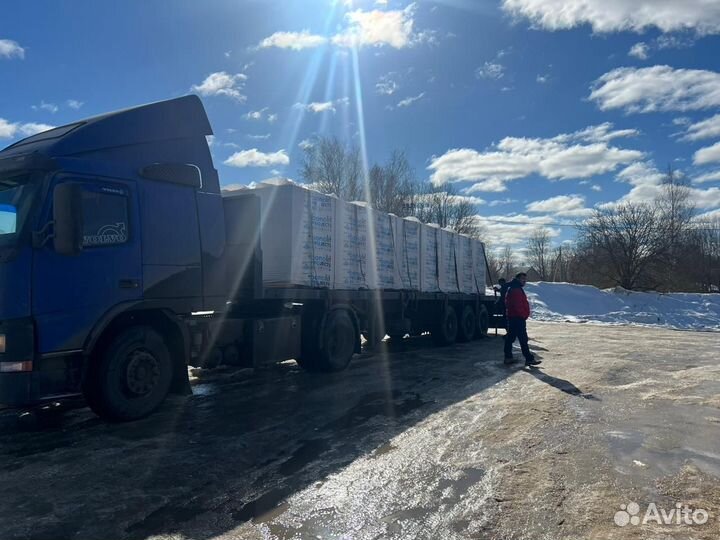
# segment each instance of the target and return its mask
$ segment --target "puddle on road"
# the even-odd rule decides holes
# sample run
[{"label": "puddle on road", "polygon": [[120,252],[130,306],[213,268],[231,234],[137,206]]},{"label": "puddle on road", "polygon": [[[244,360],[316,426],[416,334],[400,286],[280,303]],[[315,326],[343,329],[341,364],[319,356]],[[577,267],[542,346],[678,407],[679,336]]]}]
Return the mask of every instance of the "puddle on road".
[{"label": "puddle on road", "polygon": [[627,414],[613,423],[613,429],[606,432],[606,438],[611,452],[616,459],[616,470],[624,475],[653,477],[676,474],[689,461],[702,471],[720,478],[720,455],[716,430],[708,429],[708,421],[718,417],[718,410],[696,404],[691,406],[675,403],[657,401],[646,407],[626,409]]},{"label": "puddle on road", "polygon": [[196,384],[192,386],[193,397],[207,397],[218,393],[219,389],[216,384],[210,383],[203,383],[199,384]]}]

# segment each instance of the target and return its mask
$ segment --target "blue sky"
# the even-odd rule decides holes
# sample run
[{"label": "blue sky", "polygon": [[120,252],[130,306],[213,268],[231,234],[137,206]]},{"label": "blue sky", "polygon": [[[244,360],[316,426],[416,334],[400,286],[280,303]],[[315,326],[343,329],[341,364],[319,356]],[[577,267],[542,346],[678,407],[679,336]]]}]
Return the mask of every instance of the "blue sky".
[{"label": "blue sky", "polygon": [[394,149],[404,150],[422,180],[452,184],[473,200],[494,244],[519,244],[536,225],[548,224],[558,242],[572,237],[572,228],[555,226],[584,218],[596,205],[626,200],[647,200],[655,194],[663,170],[672,165],[691,182],[699,213],[720,217],[720,0],[440,0],[436,1],[308,0],[129,1],[114,4],[84,0],[68,1],[6,1],[0,30],[0,145],[42,129],[111,110],[190,93],[201,94],[215,131],[212,152],[223,184],[247,183],[278,175],[298,179],[303,146],[316,135],[334,135],[364,147],[369,163],[385,160]]}]

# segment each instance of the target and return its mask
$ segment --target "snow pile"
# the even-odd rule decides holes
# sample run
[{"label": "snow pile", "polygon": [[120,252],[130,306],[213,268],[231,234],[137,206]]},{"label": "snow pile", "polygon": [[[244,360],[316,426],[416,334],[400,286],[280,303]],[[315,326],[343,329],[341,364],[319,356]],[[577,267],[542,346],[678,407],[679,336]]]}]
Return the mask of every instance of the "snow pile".
[{"label": "snow pile", "polygon": [[659,326],[677,329],[708,330],[720,331],[720,294],[670,293],[652,293],[627,291],[621,288],[601,290],[591,286],[562,283],[536,282],[526,284],[526,290],[532,309],[532,318],[541,321],[591,322],[610,324],[628,324],[648,326]]}]

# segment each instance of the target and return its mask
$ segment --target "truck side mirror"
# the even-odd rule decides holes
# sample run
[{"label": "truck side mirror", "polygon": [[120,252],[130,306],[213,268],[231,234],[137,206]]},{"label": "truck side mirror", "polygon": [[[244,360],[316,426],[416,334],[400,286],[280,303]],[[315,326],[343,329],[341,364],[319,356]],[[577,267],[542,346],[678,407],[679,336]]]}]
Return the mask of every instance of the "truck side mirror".
[{"label": "truck side mirror", "polygon": [[80,253],[83,244],[82,195],[81,185],[77,183],[67,182],[56,186],[53,193],[54,247],[56,252],[63,255],[76,255]]}]

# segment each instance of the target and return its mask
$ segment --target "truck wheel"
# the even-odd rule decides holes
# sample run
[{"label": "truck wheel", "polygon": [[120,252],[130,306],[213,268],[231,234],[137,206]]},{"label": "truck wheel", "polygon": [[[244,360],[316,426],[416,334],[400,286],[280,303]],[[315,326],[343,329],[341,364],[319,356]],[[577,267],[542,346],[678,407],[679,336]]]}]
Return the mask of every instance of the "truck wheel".
[{"label": "truck wheel", "polygon": [[474,311],[471,306],[467,305],[463,308],[459,323],[458,332],[458,341],[463,342],[469,342],[474,338],[477,324]]},{"label": "truck wheel", "polygon": [[310,362],[302,361],[301,365],[305,370],[316,372],[336,372],[344,370],[350,362],[355,350],[355,343],[358,337],[353,321],[347,311],[339,309],[330,312],[327,316],[322,331],[321,346]]},{"label": "truck wheel", "polygon": [[450,345],[456,341],[458,333],[458,321],[455,309],[451,306],[447,306],[441,315],[441,319],[438,323],[434,331],[430,332],[434,342],[439,345]]},{"label": "truck wheel", "polygon": [[115,336],[109,344],[91,364],[84,385],[84,392],[86,400],[91,409],[102,418],[111,421],[127,421],[141,418],[151,413],[163,402],[169,391],[173,374],[172,363],[169,351],[162,337],[149,326],[136,326],[125,329]]},{"label": "truck wheel", "polygon": [[489,329],[490,321],[490,316],[486,307],[481,305],[479,311],[477,319],[477,337],[482,338],[487,337]]}]

